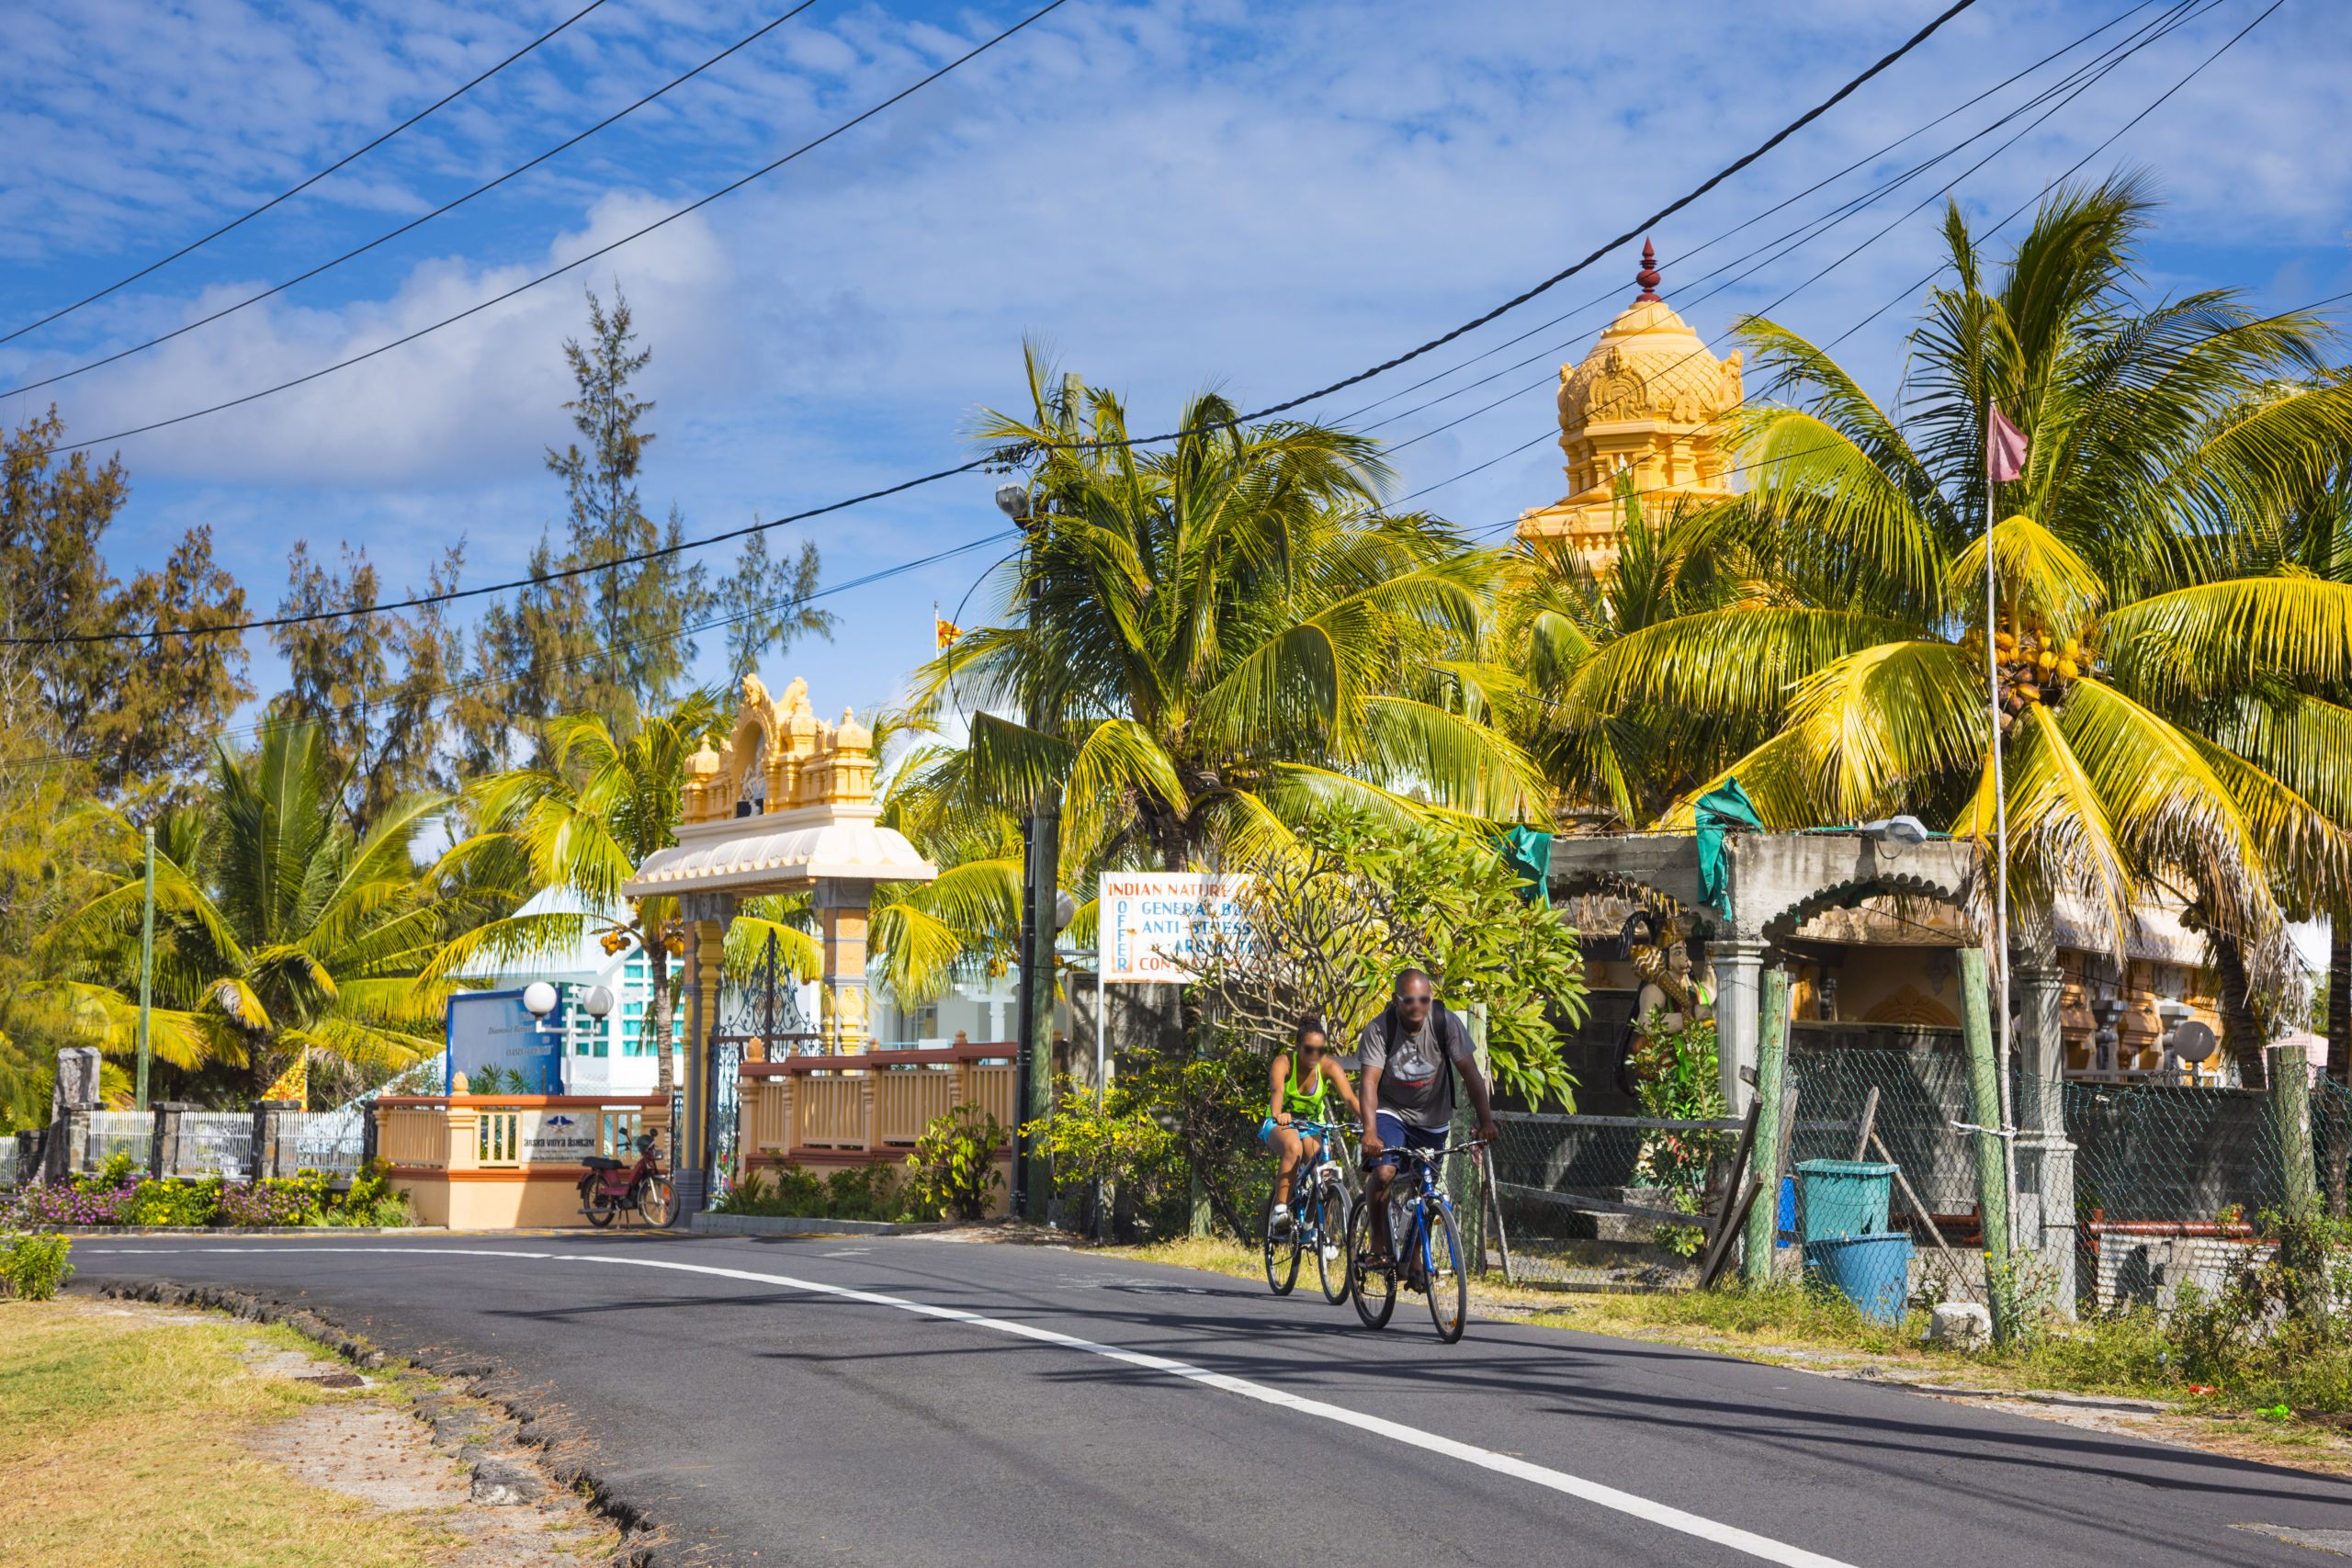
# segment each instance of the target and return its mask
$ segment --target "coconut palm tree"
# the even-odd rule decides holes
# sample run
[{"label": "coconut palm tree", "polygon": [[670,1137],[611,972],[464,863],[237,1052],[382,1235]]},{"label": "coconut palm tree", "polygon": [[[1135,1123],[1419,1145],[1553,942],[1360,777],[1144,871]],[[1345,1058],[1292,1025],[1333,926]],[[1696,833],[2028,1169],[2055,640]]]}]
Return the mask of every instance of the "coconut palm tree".
[{"label": "coconut palm tree", "polygon": [[[309,1048],[318,1067],[340,1061],[356,1075],[377,1079],[440,1047],[440,988],[416,981],[456,911],[474,907],[481,889],[433,878],[416,862],[417,840],[447,803],[442,796],[416,795],[390,805],[363,837],[352,830],[342,807],[347,781],[316,725],[269,726],[250,753],[220,747],[194,802],[165,813],[156,829],[156,968],[150,1038],[157,1060],[176,1069],[240,1068],[255,1089],[269,1082],[297,1051]],[[114,807],[90,806],[74,824],[105,873],[105,887],[65,918],[50,938],[51,992],[74,1007],[85,1037],[113,1055],[133,1050],[138,977],[122,973],[125,936],[133,953],[141,916],[143,872],[141,833]],[[102,976],[91,959],[110,953]]]},{"label": "coconut palm tree", "polygon": [[[2325,324],[2304,313],[2261,317],[2224,290],[2143,304],[2132,293],[2132,256],[2151,206],[2137,179],[2053,195],[2003,267],[1990,266],[1957,209],[1945,220],[1953,284],[1934,291],[1911,337],[1904,396],[1882,406],[1824,349],[1767,320],[1742,325],[1774,400],[1747,412],[1736,434],[1753,487],[1730,514],[1770,588],[1644,627],[1602,648],[1577,673],[1571,703],[1588,719],[1641,710],[1692,727],[1753,715],[1723,729],[1706,784],[1736,774],[1771,825],[1838,822],[1905,808],[1981,837],[1994,821],[1984,630],[1984,550],[1996,560],[2002,746],[2018,911],[2029,918],[2065,897],[2099,913],[2120,949],[2136,899],[2183,898],[2256,993],[2281,985],[2290,962],[2282,908],[2346,885],[2352,863],[2352,711],[2336,703],[2352,662],[2352,587],[2245,546],[2337,472],[2352,438],[2352,387],[2325,368]],[[1987,406],[1996,404],[2030,437],[2026,472],[1987,494]]]},{"label": "coconut palm tree", "polygon": [[985,414],[978,436],[1032,471],[1030,542],[1007,574],[1009,625],[963,633],[921,673],[917,705],[928,714],[971,706],[969,746],[934,754],[908,784],[910,820],[979,805],[1017,812],[1041,786],[1064,788],[1064,872],[1125,856],[1179,868],[1214,851],[1253,856],[1290,841],[1292,826],[1329,801],[1395,814],[1433,809],[1499,818],[1544,818],[1546,795],[1532,759],[1479,716],[1487,705],[1514,698],[1516,677],[1478,659],[1478,637],[1500,574],[1498,557],[1467,547],[1449,525],[1423,515],[1384,515],[1376,499],[1388,476],[1372,440],[1306,423],[1240,426],[1232,404],[1214,393],[1193,398],[1180,416],[1188,435],[1166,449],[1125,447],[1127,415],[1115,395],[1051,373],[1033,347],[1027,357],[1031,412]]},{"label": "coconut palm tree", "polygon": [[1618,559],[1599,570],[1563,538],[1532,539],[1511,556],[1490,635],[1492,661],[1524,671],[1528,700],[1507,706],[1509,732],[1535,758],[1558,792],[1558,808],[1615,827],[1634,827],[1653,819],[1702,775],[1720,747],[1632,710],[1594,713],[1566,700],[1579,673],[1606,644],[1667,619],[1727,605],[1738,596],[1737,554],[1706,513],[1678,505],[1658,522],[1648,519],[1630,470],[1617,481]]}]

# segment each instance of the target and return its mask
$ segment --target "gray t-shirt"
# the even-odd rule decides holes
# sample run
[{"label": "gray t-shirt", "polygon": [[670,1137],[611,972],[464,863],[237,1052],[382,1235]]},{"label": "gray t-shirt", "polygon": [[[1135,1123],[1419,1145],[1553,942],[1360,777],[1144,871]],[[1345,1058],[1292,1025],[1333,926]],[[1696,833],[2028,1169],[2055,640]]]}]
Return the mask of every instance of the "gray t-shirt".
[{"label": "gray t-shirt", "polygon": [[[1446,1058],[1474,1071],[1475,1056],[1467,1031],[1457,1017],[1434,1008],[1416,1031],[1405,1032],[1400,1016],[1385,1013],[1367,1024],[1360,1039],[1360,1066],[1382,1069],[1377,1109],[1396,1114],[1407,1126],[1436,1133],[1449,1128],[1456,1107],[1453,1075]],[[1393,1021],[1398,1032],[1393,1043],[1388,1032]],[[1442,1055],[1437,1038],[1442,1033],[1444,1048]]]}]

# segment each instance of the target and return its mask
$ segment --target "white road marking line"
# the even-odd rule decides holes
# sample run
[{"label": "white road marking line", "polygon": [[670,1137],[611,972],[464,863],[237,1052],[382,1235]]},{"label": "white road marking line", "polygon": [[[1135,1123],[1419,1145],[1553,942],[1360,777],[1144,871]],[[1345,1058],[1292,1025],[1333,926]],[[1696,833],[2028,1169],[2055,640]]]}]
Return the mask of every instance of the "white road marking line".
[{"label": "white road marking line", "polygon": [[[1854,1568],[1849,1563],[1510,1455],[1423,1431],[1415,1427],[1179,1360],[1091,1341],[1048,1328],[865,1291],[777,1274],[662,1259],[480,1248],[305,1246],[299,1250],[328,1253],[402,1256],[444,1256],[651,1268],[772,1285],[914,1314],[1087,1353],[1326,1420],[1513,1478],[1787,1568]],[[187,1248],[85,1248],[85,1256],[267,1253],[283,1258],[287,1247],[203,1247]]]}]

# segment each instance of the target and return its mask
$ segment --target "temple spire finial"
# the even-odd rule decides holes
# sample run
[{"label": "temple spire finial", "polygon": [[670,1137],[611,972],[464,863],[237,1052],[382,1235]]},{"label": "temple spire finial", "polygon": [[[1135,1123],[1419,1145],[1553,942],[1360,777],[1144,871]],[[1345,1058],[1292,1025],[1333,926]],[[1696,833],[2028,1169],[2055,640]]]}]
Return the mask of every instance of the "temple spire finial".
[{"label": "temple spire finial", "polygon": [[1642,266],[1634,278],[1644,290],[1636,299],[1635,303],[1662,302],[1662,298],[1656,290],[1663,276],[1657,268],[1654,243],[1645,237],[1643,247]]}]

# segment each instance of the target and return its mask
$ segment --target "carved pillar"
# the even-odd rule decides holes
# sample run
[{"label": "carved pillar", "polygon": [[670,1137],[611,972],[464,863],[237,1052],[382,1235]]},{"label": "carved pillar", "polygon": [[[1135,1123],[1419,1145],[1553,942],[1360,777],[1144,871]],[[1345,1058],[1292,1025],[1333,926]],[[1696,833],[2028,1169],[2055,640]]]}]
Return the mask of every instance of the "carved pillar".
[{"label": "carved pillar", "polygon": [[822,957],[820,1032],[824,1049],[833,1054],[865,1050],[869,1036],[866,968],[869,909],[873,885],[865,881],[828,881],[819,883],[813,890],[812,907],[819,921]]},{"label": "carved pillar", "polygon": [[726,894],[688,894],[681,897],[681,914],[687,923],[688,1036],[684,1043],[684,1075],[676,1106],[680,1112],[673,1182],[682,1218],[706,1206],[712,1146],[710,1121],[713,1105],[712,1038],[718,1025],[725,929],[733,915],[733,899]]},{"label": "carved pillar", "polygon": [[1728,939],[1710,941],[1707,951],[1717,987],[1715,1011],[1718,1034],[1720,1084],[1732,1116],[1744,1116],[1755,1092],[1740,1077],[1741,1068],[1754,1069],[1758,1063],[1762,961],[1768,945],[1759,940]]},{"label": "carved pillar", "polygon": [[2033,951],[2012,953],[2011,978],[2019,1004],[2015,1035],[2018,1070],[2015,1081],[2018,1213],[2012,1219],[2013,1244],[2031,1248],[2053,1280],[2053,1305],[2073,1316],[2075,1298],[2075,1145],[2067,1138],[2064,1117],[2062,1002],[2064,979],[2053,944],[2036,942]]}]

